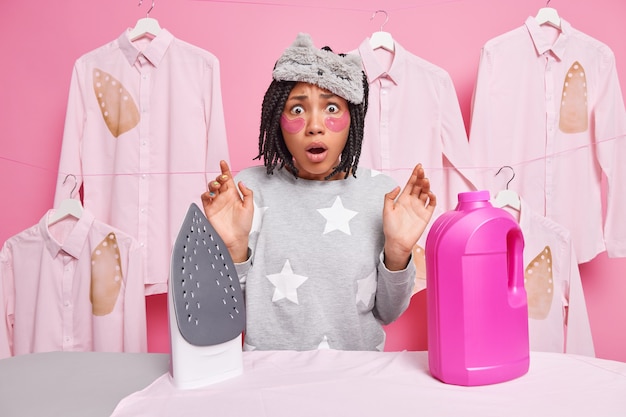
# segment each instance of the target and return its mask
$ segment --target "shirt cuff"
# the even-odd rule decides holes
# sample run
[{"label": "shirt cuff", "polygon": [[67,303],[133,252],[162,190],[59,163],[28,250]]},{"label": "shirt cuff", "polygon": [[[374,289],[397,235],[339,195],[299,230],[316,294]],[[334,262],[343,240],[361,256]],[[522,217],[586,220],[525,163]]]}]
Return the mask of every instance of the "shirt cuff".
[{"label": "shirt cuff", "polygon": [[401,273],[405,273],[410,269],[413,264],[414,267],[413,256],[413,252],[411,252],[407,265],[404,269],[396,271],[392,271],[387,268],[384,262],[384,250],[381,250],[381,251],[379,255],[379,261],[385,271],[391,274]]}]

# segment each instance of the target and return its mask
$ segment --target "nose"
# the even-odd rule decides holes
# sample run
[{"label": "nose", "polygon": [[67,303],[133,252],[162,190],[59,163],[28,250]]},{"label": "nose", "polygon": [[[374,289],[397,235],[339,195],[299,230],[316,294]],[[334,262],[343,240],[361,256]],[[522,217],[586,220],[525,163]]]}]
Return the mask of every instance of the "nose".
[{"label": "nose", "polygon": [[324,113],[319,111],[315,111],[310,114],[307,122],[306,131],[308,135],[316,135],[323,134],[325,131],[324,117]]}]

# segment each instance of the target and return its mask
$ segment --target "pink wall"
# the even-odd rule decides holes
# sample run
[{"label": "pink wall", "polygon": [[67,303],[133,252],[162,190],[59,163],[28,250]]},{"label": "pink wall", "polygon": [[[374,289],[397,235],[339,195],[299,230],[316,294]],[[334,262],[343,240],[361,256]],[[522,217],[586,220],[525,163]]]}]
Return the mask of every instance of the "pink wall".
[{"label": "pink wall", "polygon": [[[349,0],[344,1],[318,0],[308,2],[293,0],[238,1],[158,0],[151,15],[176,36],[212,52],[221,60],[222,88],[233,170],[237,171],[248,165],[255,154],[260,105],[274,61],[299,31],[310,33],[318,46],[329,44],[337,51],[351,51],[384,22],[382,14],[370,21],[373,11],[384,7],[390,18],[384,29],[409,51],[447,70],[455,83],[464,118],[468,120],[471,97],[481,46],[489,39],[523,24],[524,20],[546,4],[545,0]],[[72,64],[79,56],[108,42],[146,14],[150,0],[139,9],[137,0],[112,0],[97,2],[82,0],[65,0],[61,2],[5,0],[0,3],[0,145],[0,189],[4,199],[0,221],[0,242],[37,222],[52,203]],[[610,259],[603,255],[581,267],[597,356],[626,362],[626,259]],[[622,90],[626,92],[626,3],[622,0],[553,0],[550,5],[575,27],[608,44],[615,52]],[[389,328],[389,350],[425,348],[423,307],[424,300],[422,295],[414,298],[409,312]],[[164,296],[151,296],[148,300],[150,351],[161,352],[169,351]]]}]

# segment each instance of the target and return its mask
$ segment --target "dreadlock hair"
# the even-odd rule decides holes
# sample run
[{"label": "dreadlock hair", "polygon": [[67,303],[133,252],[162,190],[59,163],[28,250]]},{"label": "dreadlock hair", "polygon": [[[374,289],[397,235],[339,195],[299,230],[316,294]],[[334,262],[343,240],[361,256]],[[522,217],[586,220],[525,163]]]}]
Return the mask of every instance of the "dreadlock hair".
[{"label": "dreadlock hair", "polygon": [[[273,174],[275,168],[281,169],[286,166],[293,175],[298,179],[298,169],[294,166],[293,158],[285,143],[280,124],[280,119],[289,94],[297,82],[293,81],[281,81],[273,80],[265,93],[262,105],[259,141],[259,153],[254,159],[263,159],[268,175]],[[346,179],[351,173],[355,178],[361,152],[364,133],[364,125],[368,104],[368,96],[369,88],[366,76],[362,71],[362,81],[364,89],[364,95],[362,103],[358,105],[348,102],[350,117],[350,127],[346,144],[341,154],[339,163],[325,179],[329,179],[340,172],[344,172]],[[333,52],[328,46],[321,48]],[[339,54],[342,58],[346,54]]]}]

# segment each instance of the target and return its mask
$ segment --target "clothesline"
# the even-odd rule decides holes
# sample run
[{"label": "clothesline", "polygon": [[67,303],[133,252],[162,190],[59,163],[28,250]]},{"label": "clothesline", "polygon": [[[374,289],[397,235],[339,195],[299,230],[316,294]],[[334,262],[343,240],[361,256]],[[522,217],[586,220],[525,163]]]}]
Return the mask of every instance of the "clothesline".
[{"label": "clothesline", "polygon": [[[191,175],[206,174],[208,171],[165,171],[145,172],[140,171],[132,173],[104,173],[88,174],[82,173],[81,177],[103,177],[116,176],[114,177],[145,175],[149,176],[170,175]],[[617,136],[605,140],[599,141],[593,144],[582,145],[578,147],[555,153],[541,157],[514,163],[508,163],[507,165],[513,168],[531,164],[545,159],[558,157],[569,153],[588,148],[620,139],[625,140],[625,136]],[[424,169],[428,172],[444,171],[451,170],[478,171],[500,169],[502,166],[472,166],[464,167],[460,166],[450,167],[430,167],[424,164]],[[76,175],[76,173],[70,172],[58,172],[54,170],[28,162],[1,156],[0,160],[6,161],[55,174],[66,175]],[[393,172],[411,170],[413,166],[409,167],[400,167],[392,168],[385,170]],[[237,174],[238,170],[232,170],[233,174]]]},{"label": "clothesline", "polygon": [[[374,9],[370,8],[365,8],[343,7],[331,5],[321,5],[309,3],[304,5],[297,1],[262,1],[240,0],[195,0],[207,3],[223,3],[243,5],[269,6],[278,7],[296,7],[301,8],[305,7],[310,8],[336,10],[363,12],[371,13]],[[459,3],[465,0],[423,0],[412,5],[392,8],[386,7],[384,8],[386,12],[404,11],[407,10],[417,9],[421,7],[442,4]]]}]

